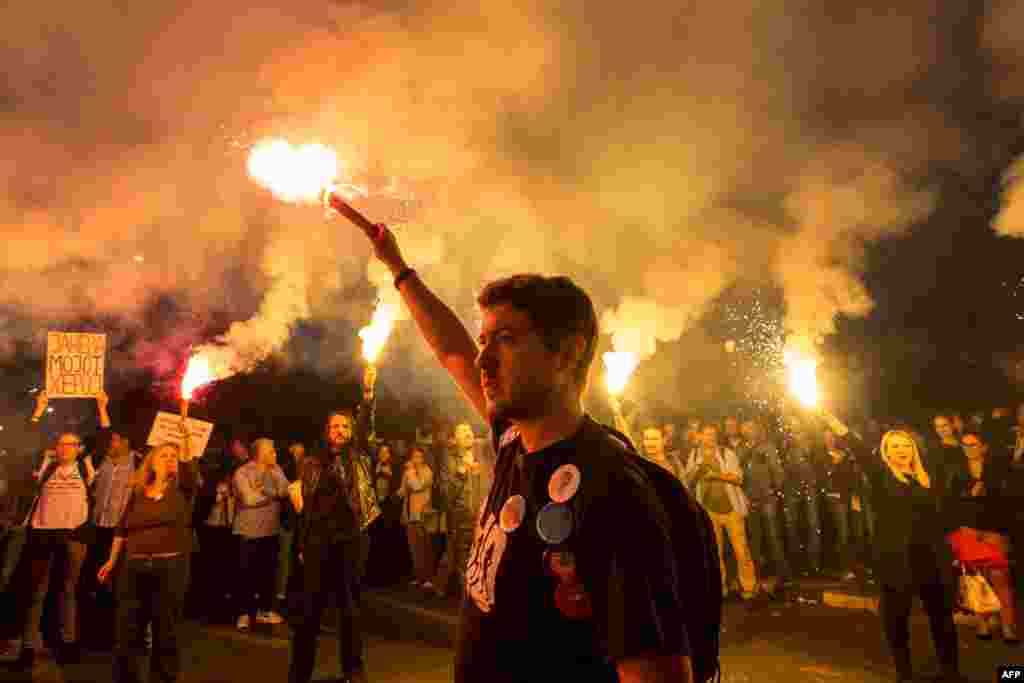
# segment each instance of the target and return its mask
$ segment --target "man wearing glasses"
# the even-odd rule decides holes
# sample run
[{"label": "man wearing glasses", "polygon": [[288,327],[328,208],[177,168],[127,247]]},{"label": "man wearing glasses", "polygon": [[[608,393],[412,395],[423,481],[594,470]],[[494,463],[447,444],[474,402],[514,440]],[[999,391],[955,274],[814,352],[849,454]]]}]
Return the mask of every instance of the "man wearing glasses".
[{"label": "man wearing glasses", "polygon": [[[55,560],[65,563],[58,601],[62,645],[57,654],[64,662],[77,656],[78,645],[76,588],[89,543],[91,504],[90,486],[95,475],[90,457],[83,457],[83,442],[78,434],[67,432],[59,434],[52,458],[47,457],[35,475],[36,481],[35,497],[25,523],[28,529],[23,561],[28,563],[28,585],[19,592],[18,625],[23,636],[19,664],[23,667],[30,668],[36,654],[43,651],[40,624],[52,566]],[[40,391],[31,421],[41,431],[40,421],[47,411],[48,395]],[[106,410],[106,395],[101,393],[97,395],[101,426],[105,429],[111,425]]]}]

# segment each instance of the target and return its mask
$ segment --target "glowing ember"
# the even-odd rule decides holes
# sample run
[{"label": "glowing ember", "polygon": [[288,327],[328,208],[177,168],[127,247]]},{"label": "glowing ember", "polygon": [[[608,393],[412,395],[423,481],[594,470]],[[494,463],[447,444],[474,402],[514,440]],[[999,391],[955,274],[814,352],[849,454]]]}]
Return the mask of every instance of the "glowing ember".
[{"label": "glowing ember", "polygon": [[334,150],[322,144],[314,143],[294,147],[285,140],[274,138],[258,142],[251,150],[248,161],[248,172],[254,180],[271,191],[279,199],[289,202],[319,202],[321,191],[331,186],[339,172],[339,162]]},{"label": "glowing ember", "polygon": [[192,356],[189,361],[181,385],[181,394],[183,399],[187,400],[191,400],[193,394],[196,389],[215,380],[216,377],[209,364],[208,360],[201,356]]},{"label": "glowing ember", "polygon": [[639,361],[637,354],[630,352],[607,352],[602,355],[606,371],[606,385],[610,394],[614,396],[621,394]]},{"label": "glowing ember", "polygon": [[820,398],[816,374],[817,360],[792,350],[785,350],[783,360],[786,370],[789,388],[792,394],[805,406],[811,408],[816,407]]},{"label": "glowing ember", "polygon": [[397,306],[380,302],[375,310],[370,324],[362,328],[358,333],[363,342],[363,347],[362,351],[364,359],[371,364],[375,364],[378,357],[390,333],[399,314],[399,310]]}]

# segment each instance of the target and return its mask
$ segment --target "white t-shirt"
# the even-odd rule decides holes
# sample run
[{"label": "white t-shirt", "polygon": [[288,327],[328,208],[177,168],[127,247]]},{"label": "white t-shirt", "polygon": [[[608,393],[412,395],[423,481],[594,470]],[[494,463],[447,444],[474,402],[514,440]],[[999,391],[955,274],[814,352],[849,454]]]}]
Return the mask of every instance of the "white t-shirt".
[{"label": "white t-shirt", "polygon": [[73,462],[69,464],[58,466],[44,485],[36,508],[31,521],[32,529],[75,529],[88,520],[88,504],[86,484],[82,480],[77,463]]}]

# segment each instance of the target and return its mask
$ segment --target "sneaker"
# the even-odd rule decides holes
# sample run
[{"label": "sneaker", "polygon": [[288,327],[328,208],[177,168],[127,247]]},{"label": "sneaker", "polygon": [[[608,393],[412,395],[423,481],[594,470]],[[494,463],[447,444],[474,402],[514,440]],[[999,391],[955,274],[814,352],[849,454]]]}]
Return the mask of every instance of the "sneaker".
[{"label": "sneaker", "polygon": [[278,614],[272,611],[259,611],[255,618],[256,623],[277,625],[283,623],[283,618]]},{"label": "sneaker", "polygon": [[250,616],[246,614],[239,617],[236,625],[238,630],[244,632],[249,631],[250,627]]}]

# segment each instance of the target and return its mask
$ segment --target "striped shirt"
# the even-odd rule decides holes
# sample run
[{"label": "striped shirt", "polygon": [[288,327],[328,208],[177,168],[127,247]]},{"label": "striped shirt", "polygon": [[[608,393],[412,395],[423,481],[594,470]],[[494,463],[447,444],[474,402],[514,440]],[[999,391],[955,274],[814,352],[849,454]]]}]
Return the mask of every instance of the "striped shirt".
[{"label": "striped shirt", "polygon": [[110,459],[105,460],[98,469],[94,480],[96,501],[94,513],[94,522],[98,527],[113,528],[119,524],[130,494],[131,481],[134,470],[135,453],[131,453],[117,462]]}]

